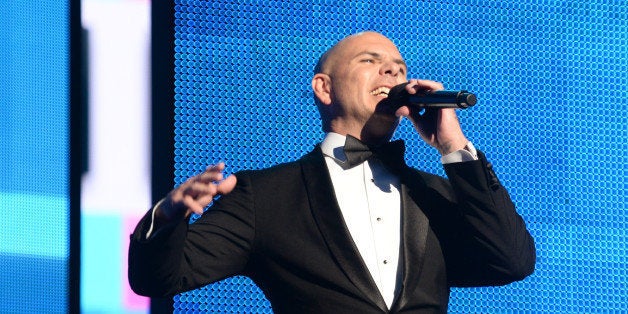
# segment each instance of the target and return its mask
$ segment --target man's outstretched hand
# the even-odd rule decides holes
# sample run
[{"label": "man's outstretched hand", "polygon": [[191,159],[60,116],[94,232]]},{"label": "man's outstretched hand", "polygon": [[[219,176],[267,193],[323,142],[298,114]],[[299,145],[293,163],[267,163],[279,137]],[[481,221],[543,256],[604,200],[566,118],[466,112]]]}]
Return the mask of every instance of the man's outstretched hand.
[{"label": "man's outstretched hand", "polygon": [[182,184],[170,192],[157,208],[155,215],[157,219],[169,221],[178,217],[184,216],[186,217],[193,213],[202,214],[206,206],[208,206],[216,196],[226,194],[233,190],[238,179],[233,175],[224,178],[223,172],[225,168],[225,164],[221,162],[214,165],[208,166],[204,172],[188,179]]}]

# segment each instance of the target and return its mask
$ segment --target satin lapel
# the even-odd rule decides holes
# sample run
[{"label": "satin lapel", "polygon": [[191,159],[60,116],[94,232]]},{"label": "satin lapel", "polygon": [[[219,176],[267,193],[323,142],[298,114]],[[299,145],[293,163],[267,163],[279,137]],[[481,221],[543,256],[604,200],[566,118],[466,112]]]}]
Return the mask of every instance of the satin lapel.
[{"label": "satin lapel", "polygon": [[429,225],[429,220],[410,195],[412,191],[406,184],[402,184],[401,189],[402,217],[402,248],[403,272],[401,290],[396,301],[393,305],[392,310],[393,312],[402,308],[407,304],[411,297],[412,292],[414,291],[419,280],[425,259],[425,255],[426,243]]},{"label": "satin lapel", "polygon": [[348,278],[363,294],[364,298],[386,312],[387,306],[360,255],[345,224],[342,214],[337,202],[330,177],[321,151],[318,146],[314,151],[302,158],[302,169],[308,195],[310,207],[319,229],[336,262]]}]

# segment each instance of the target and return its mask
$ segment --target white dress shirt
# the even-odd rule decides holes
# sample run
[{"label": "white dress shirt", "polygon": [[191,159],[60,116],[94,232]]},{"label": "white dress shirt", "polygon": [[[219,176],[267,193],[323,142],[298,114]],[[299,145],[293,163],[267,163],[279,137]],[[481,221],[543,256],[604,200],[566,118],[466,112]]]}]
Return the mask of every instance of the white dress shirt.
[{"label": "white dress shirt", "polygon": [[326,156],[325,160],[331,177],[336,197],[346,225],[361,256],[389,309],[393,302],[400,280],[396,280],[400,273],[399,256],[400,238],[400,185],[399,178],[386,169],[379,160],[372,158],[361,164],[349,169],[345,166],[346,158],[343,149],[345,141],[345,136],[335,133],[328,133],[321,145],[322,152]]},{"label": "white dress shirt", "polygon": [[[346,136],[335,133],[327,133],[321,145],[336,197],[346,225],[362,258],[387,305],[390,309],[400,286],[403,266],[399,257],[401,241],[401,225],[400,182],[398,177],[386,169],[380,161],[374,158],[368,160],[362,164],[349,169],[346,165],[346,157],[343,150]],[[476,151],[470,141],[465,150],[452,153],[442,157],[440,162],[445,163],[468,161],[477,159]]]}]

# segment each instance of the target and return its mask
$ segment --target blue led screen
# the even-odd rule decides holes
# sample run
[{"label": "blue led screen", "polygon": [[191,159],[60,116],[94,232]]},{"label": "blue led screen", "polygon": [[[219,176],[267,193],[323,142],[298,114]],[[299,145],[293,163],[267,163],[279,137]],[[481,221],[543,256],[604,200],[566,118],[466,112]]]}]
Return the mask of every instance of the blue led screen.
[{"label": "blue led screen", "polygon": [[0,255],[0,313],[64,313],[68,308],[69,210],[69,8],[68,1],[49,0],[45,1],[9,1],[3,4],[0,16],[3,25],[0,30]]},{"label": "blue led screen", "polygon": [[[225,160],[229,172],[246,169],[257,169],[300,158],[324,137],[309,85],[317,57],[342,37],[366,29],[383,33],[397,44],[409,67],[409,76],[443,82],[447,89],[466,89],[478,95],[478,105],[458,113],[466,134],[487,155],[526,221],[536,242],[538,258],[535,273],[524,281],[501,287],[453,289],[449,309],[451,313],[542,312],[551,313],[628,312],[628,114],[625,95],[628,84],[628,2],[616,0],[580,1],[519,0],[515,1],[373,1],[175,1],[176,185],[204,169],[207,164]],[[233,313],[240,312],[271,313],[270,305],[249,279],[237,277],[175,296],[176,313],[200,311]],[[444,175],[436,152],[422,143],[406,120],[394,135],[407,141],[406,161],[414,167]]]}]

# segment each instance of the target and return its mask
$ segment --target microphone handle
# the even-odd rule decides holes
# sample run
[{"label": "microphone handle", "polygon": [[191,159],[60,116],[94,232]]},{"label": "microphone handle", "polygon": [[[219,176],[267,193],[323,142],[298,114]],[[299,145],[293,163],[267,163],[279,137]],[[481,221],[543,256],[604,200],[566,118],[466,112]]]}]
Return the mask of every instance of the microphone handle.
[{"label": "microphone handle", "polygon": [[427,93],[407,94],[405,101],[409,105],[420,108],[457,108],[464,109],[476,104],[477,100],[475,95],[466,91],[462,90],[460,91],[436,91]]}]

